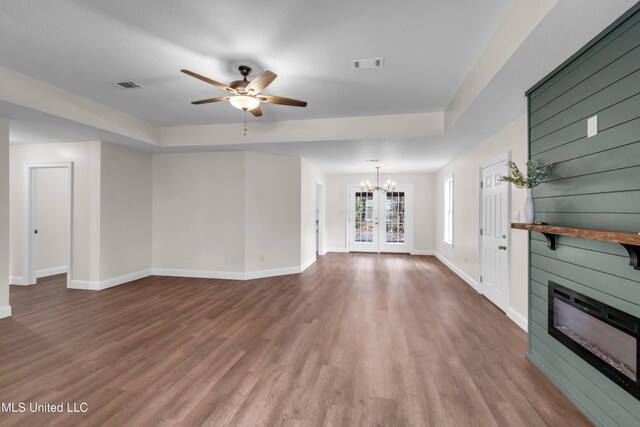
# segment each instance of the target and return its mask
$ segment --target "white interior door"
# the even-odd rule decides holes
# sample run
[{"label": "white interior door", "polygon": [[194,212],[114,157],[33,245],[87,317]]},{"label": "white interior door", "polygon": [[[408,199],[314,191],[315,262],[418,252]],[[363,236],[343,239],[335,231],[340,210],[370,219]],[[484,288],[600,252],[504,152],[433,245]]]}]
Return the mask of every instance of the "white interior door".
[{"label": "white interior door", "polygon": [[366,192],[357,187],[350,188],[348,201],[349,205],[349,231],[348,235],[349,251],[358,252],[387,252],[408,253],[412,251],[413,237],[413,188],[409,186],[398,186],[395,191],[384,194],[379,192]]},{"label": "white interior door", "polygon": [[509,216],[509,184],[501,181],[499,177],[509,174],[505,159],[482,169],[482,187],[481,191],[482,199],[482,234],[481,238],[482,262],[482,293],[501,310],[506,311],[508,300],[509,272],[509,250],[508,246]]}]

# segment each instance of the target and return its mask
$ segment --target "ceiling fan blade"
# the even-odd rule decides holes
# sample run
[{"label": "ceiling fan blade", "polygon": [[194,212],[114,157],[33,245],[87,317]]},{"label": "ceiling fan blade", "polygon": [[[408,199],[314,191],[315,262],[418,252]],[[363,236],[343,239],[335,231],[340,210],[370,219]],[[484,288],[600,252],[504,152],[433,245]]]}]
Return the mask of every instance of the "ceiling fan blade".
[{"label": "ceiling fan blade", "polygon": [[223,101],[227,101],[230,97],[215,97],[217,98],[212,98],[195,101],[192,102],[192,104],[197,105],[219,102]]},{"label": "ceiling fan blade", "polygon": [[276,74],[270,71],[266,71],[252,80],[250,82],[246,87],[245,90],[249,93],[254,95],[259,93],[274,81],[277,76]]},{"label": "ceiling fan blade", "polygon": [[232,93],[237,93],[237,91],[221,83],[191,71],[190,70],[182,69],[181,72],[205,82],[215,86],[219,87]]},{"label": "ceiling fan blade", "polygon": [[255,117],[259,117],[263,115],[262,111],[260,107],[260,106],[257,107],[251,110],[249,110]]},{"label": "ceiling fan blade", "polygon": [[262,95],[257,97],[260,101],[268,103],[300,107],[307,107],[307,102],[289,98],[276,96]]}]

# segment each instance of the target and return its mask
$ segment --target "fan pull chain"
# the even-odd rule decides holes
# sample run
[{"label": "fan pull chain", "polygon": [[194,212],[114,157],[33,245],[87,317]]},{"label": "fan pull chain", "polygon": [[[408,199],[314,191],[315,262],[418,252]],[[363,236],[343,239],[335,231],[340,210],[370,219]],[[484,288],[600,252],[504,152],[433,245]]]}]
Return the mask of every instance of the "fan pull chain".
[{"label": "fan pull chain", "polygon": [[244,118],[244,136],[248,135],[247,134],[247,122],[246,120],[247,114],[245,111]]}]

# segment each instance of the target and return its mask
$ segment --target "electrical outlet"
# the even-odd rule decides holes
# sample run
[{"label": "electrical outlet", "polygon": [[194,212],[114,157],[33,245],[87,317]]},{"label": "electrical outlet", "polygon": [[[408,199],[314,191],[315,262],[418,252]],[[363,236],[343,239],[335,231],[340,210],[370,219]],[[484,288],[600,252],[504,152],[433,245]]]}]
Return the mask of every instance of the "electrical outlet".
[{"label": "electrical outlet", "polygon": [[587,137],[592,137],[598,134],[598,116],[596,115],[589,118],[587,124]]}]

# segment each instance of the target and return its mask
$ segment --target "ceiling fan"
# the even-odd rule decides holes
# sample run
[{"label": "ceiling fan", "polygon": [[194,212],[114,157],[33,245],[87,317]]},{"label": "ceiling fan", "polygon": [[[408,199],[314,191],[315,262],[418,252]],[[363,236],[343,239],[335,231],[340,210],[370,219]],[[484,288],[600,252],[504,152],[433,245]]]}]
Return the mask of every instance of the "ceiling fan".
[{"label": "ceiling fan", "polygon": [[246,77],[251,73],[252,69],[244,65],[240,65],[239,70],[244,79],[231,82],[228,86],[206,77],[186,69],[180,71],[195,78],[223,89],[232,94],[231,96],[219,97],[193,101],[192,104],[197,105],[225,101],[229,101],[234,107],[244,111],[250,111],[255,117],[262,116],[262,111],[260,107],[261,102],[291,106],[302,107],[306,107],[307,102],[294,99],[276,96],[264,95],[260,95],[261,91],[274,81],[277,75],[270,71],[266,71],[250,81]]}]

